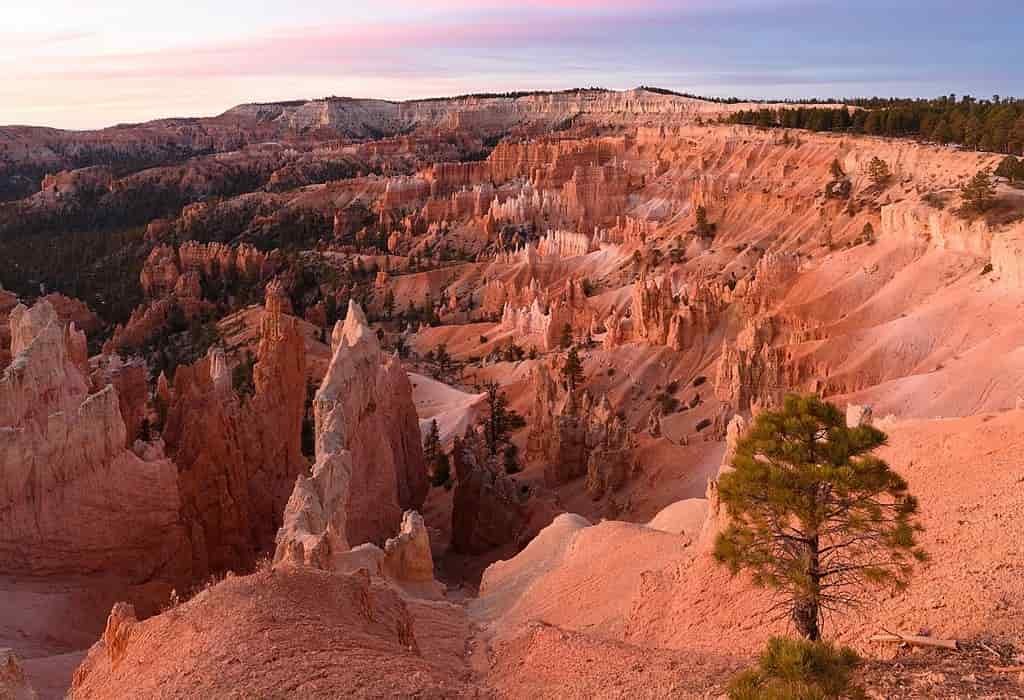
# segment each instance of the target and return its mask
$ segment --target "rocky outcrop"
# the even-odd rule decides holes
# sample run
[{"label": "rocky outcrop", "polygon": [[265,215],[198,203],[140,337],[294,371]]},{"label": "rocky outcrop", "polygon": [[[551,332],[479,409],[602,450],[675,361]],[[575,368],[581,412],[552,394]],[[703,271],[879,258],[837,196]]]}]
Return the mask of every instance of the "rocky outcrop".
[{"label": "rocky outcrop", "polygon": [[571,318],[564,306],[559,304],[552,304],[546,312],[539,300],[535,299],[529,307],[516,307],[511,303],[505,303],[500,324],[503,330],[514,332],[524,343],[531,339],[541,348],[546,351],[558,347],[563,329],[567,324],[571,326]]},{"label": "rocky outcrop", "polygon": [[122,359],[118,354],[102,354],[90,359],[89,365],[90,371],[89,379],[94,391],[99,390],[108,385],[113,385],[118,395],[120,412],[126,428],[126,446],[130,448],[140,439],[150,441],[148,414],[149,391],[148,382],[148,369],[144,361],[139,358]]},{"label": "rocky outcrop", "polygon": [[331,569],[351,546],[368,542],[380,545],[399,528],[404,509],[419,509],[429,489],[411,386],[398,358],[384,354],[360,307],[351,301],[345,321],[337,324],[332,335],[333,358],[314,401],[316,428],[316,461],[309,476],[299,475],[285,510],[284,523],[277,536],[276,561]]},{"label": "rocky outcrop", "polygon": [[[653,345],[662,345],[681,351],[693,347],[704,339],[718,323],[725,308],[731,300],[731,293],[725,283],[702,281],[674,292],[671,278],[667,276],[660,280],[647,280],[643,274],[633,289],[632,304],[632,327],[635,338]],[[620,319],[613,319],[613,323],[618,323]]]},{"label": "rocky outcrop", "polygon": [[543,462],[545,483],[551,488],[585,476],[587,493],[595,500],[622,487],[635,469],[634,448],[636,439],[622,417],[614,412],[606,396],[596,402],[588,391],[569,390],[559,403],[557,386],[552,379],[547,364],[540,363],[534,369],[532,379],[535,389],[534,403],[530,416],[530,429],[527,440],[527,458]]},{"label": "rocky outcrop", "polygon": [[6,572],[38,575],[106,573],[136,581],[162,577],[175,581],[189,576],[190,566],[184,548],[185,534],[180,522],[176,467],[157,449],[146,451],[145,459],[126,449],[127,432],[116,387],[110,383],[91,395],[84,367],[85,337],[73,327],[62,325],[50,303],[42,300],[30,310],[20,306],[12,316],[12,334],[19,352],[0,380],[0,567]]},{"label": "rocky outcrop", "polygon": [[621,418],[615,417],[605,425],[599,442],[594,445],[588,456],[586,490],[591,499],[596,501],[619,490],[625,485],[636,470],[636,462],[634,454],[635,441],[632,433]]},{"label": "rocky outcrop", "polygon": [[543,460],[552,452],[555,438],[558,388],[551,376],[550,369],[546,363],[538,363],[533,370],[531,378],[534,388],[534,399],[529,417],[530,430],[527,437],[526,454],[528,460]]},{"label": "rocky outcrop", "polygon": [[721,475],[733,470],[732,463],[737,451],[738,445],[748,427],[748,422],[742,415],[737,414],[732,417],[727,426],[725,451],[716,477],[708,482],[706,493],[708,504],[707,513],[700,537],[701,546],[707,549],[713,548],[716,536],[728,525],[727,515],[721,505],[718,489],[718,480]]},{"label": "rocky outcrop", "polygon": [[170,454],[179,467],[183,517],[188,524],[194,571],[203,576],[216,571],[251,568],[260,554],[272,547],[294,479],[309,465],[301,451],[301,430],[306,392],[305,346],[298,319],[281,313],[271,291],[261,323],[252,387],[233,387],[232,374],[224,352],[215,346],[201,362],[177,368],[170,396],[163,436]]},{"label": "rocky outcrop", "polygon": [[719,361],[715,389],[718,398],[729,403],[738,411],[748,411],[756,407],[769,407],[776,404],[786,390],[795,387],[786,382],[784,362],[784,349],[771,345],[774,332],[770,318],[760,317],[753,318],[737,336],[735,342],[724,341]]},{"label": "rocky outcrop", "polygon": [[10,326],[9,320],[10,314],[19,304],[18,296],[4,289],[0,284],[0,371],[8,365],[11,359],[10,349],[11,345]]},{"label": "rocky outcrop", "polygon": [[421,515],[415,511],[409,510],[404,513],[399,533],[386,541],[384,549],[383,570],[386,576],[400,582],[423,583],[430,583],[434,581],[434,570],[429,535]]},{"label": "rocky outcrop", "polygon": [[530,519],[529,504],[531,497],[531,488],[506,474],[496,458],[490,456],[480,436],[469,427],[463,438],[456,438],[452,454],[456,480],[452,511],[452,549],[463,554],[481,554],[499,547],[522,542]]},{"label": "rocky outcrop", "polygon": [[[107,634],[93,645],[75,674],[70,696],[80,700],[115,698],[195,697],[210,698],[231,697],[264,698],[281,696],[283,688],[301,685],[298,695],[309,698],[486,697],[489,693],[474,677],[463,657],[462,647],[468,642],[469,624],[461,605],[413,602],[388,583],[359,571],[345,575],[304,568],[261,570],[249,576],[229,576],[162,614],[135,622],[128,613],[113,613]],[[112,634],[115,629],[128,634]]]},{"label": "rocky outcrop", "polygon": [[36,700],[38,696],[27,677],[19,659],[11,648],[0,648],[0,698],[7,700]]}]

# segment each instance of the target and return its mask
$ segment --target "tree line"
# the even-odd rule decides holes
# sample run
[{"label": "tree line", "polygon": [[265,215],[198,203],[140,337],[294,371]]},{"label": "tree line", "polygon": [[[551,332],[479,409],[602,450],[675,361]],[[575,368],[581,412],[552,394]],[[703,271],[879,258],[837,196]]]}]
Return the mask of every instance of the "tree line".
[{"label": "tree line", "polygon": [[936,99],[872,99],[850,100],[845,103],[858,109],[806,107],[772,109],[742,110],[729,116],[726,122],[769,128],[785,128],[894,137],[905,137],[943,144],[957,144],[972,150],[1020,155],[1024,154],[1024,99],[993,97],[989,99],[949,96]]}]

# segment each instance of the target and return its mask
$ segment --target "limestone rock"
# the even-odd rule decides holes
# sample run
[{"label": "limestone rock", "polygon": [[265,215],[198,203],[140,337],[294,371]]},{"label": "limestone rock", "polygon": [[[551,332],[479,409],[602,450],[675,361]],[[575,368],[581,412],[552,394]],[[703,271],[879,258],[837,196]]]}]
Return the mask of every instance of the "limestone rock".
[{"label": "limestone rock", "polygon": [[176,369],[163,435],[170,454],[179,467],[183,517],[189,527],[194,570],[201,577],[220,570],[251,568],[261,552],[271,548],[295,479],[309,466],[300,449],[306,390],[305,343],[297,319],[281,312],[272,288],[268,290],[268,307],[262,318],[253,376],[252,395],[244,398],[235,393],[225,353],[215,346],[200,362]]},{"label": "limestone rock", "polygon": [[11,648],[0,648],[0,698],[7,700],[36,700],[37,694],[28,680],[19,659]]},{"label": "limestone rock", "polygon": [[140,437],[148,441],[151,437],[142,435],[144,425],[147,421],[149,391],[147,380],[148,370],[144,361],[140,358],[124,360],[117,354],[102,354],[91,359],[89,381],[94,390],[99,390],[108,384],[114,386],[118,394],[120,411],[126,427],[126,445],[131,447]]},{"label": "limestone rock", "polygon": [[719,361],[715,388],[717,397],[729,403],[738,411],[748,411],[757,406],[770,406],[776,404],[785,390],[794,386],[786,382],[783,350],[771,344],[774,334],[771,320],[758,315],[737,336],[735,342],[724,341]]},{"label": "limestone rock", "polygon": [[408,510],[404,513],[399,534],[387,540],[384,549],[383,569],[386,575],[396,580],[422,583],[434,581],[433,560],[430,545],[429,535],[421,515],[417,511]]},{"label": "limestone rock", "polygon": [[633,287],[632,306],[633,332],[637,339],[644,340],[653,345],[664,345],[676,350],[685,350],[695,346],[704,339],[717,324],[732,296],[728,286],[720,282],[702,281],[674,291],[671,277],[667,276],[660,280],[648,280],[643,276]]},{"label": "limestone rock", "polygon": [[547,364],[536,365],[533,376],[536,391],[527,446],[528,457],[543,461],[545,484],[551,488],[587,475],[587,491],[595,501],[608,492],[619,490],[635,467],[632,455],[635,439],[623,419],[613,411],[606,396],[596,402],[588,391],[568,391],[559,406],[557,402],[558,389],[551,378]]},{"label": "limestone rock", "polygon": [[127,433],[116,386],[109,384],[91,395],[84,369],[85,335],[61,323],[51,305],[44,300],[30,310],[23,308],[12,316],[12,338],[20,350],[0,380],[0,568],[7,572],[40,575],[106,572],[131,580],[164,577],[172,580],[189,576],[189,565],[184,553],[184,534],[180,521],[176,466],[157,452],[145,460],[126,449]]},{"label": "limestone rock", "polygon": [[351,301],[345,321],[337,323],[332,336],[333,358],[314,401],[316,425],[316,460],[310,476],[299,475],[285,511],[284,523],[277,536],[276,561],[331,569],[350,546],[370,542],[379,545],[399,529],[404,509],[418,509],[425,499],[428,485],[411,385],[398,359],[384,354],[360,307]]},{"label": "limestone rock", "polygon": [[727,524],[727,518],[719,500],[718,487],[718,480],[722,475],[732,470],[732,462],[736,454],[738,444],[748,426],[746,419],[741,414],[736,414],[730,419],[726,432],[725,450],[718,473],[714,479],[709,480],[706,493],[708,504],[707,516],[701,533],[701,543],[707,547],[713,546],[714,540],[717,535]]}]

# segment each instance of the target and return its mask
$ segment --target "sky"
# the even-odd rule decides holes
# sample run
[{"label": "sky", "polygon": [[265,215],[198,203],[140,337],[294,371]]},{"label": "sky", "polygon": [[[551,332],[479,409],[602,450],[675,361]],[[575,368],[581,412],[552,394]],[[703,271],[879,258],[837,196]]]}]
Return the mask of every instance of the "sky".
[{"label": "sky", "polygon": [[0,124],[26,124],[81,129],[174,116],[212,116],[240,103],[323,97],[329,95],[405,99],[472,93],[596,86],[623,90],[645,84],[703,95],[772,98],[825,96],[934,96],[949,94],[1024,96],[1024,69],[1020,65],[1024,8],[1022,0],[843,0],[274,0],[2,0],[0,16]]}]

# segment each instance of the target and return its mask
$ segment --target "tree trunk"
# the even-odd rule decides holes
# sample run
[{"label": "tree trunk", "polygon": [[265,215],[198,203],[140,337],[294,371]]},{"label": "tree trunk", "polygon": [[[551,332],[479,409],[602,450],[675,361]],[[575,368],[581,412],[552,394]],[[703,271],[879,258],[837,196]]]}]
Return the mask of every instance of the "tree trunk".
[{"label": "tree trunk", "polygon": [[792,615],[793,620],[800,634],[811,641],[819,641],[821,637],[819,621],[820,617],[820,572],[819,539],[816,533],[807,543],[804,560],[805,572],[810,583],[809,590],[804,592],[795,600]]},{"label": "tree trunk", "polygon": [[798,632],[807,639],[811,641],[820,641],[819,614],[819,609],[817,600],[812,598],[804,598],[799,600],[795,601],[792,613],[792,618]]}]

